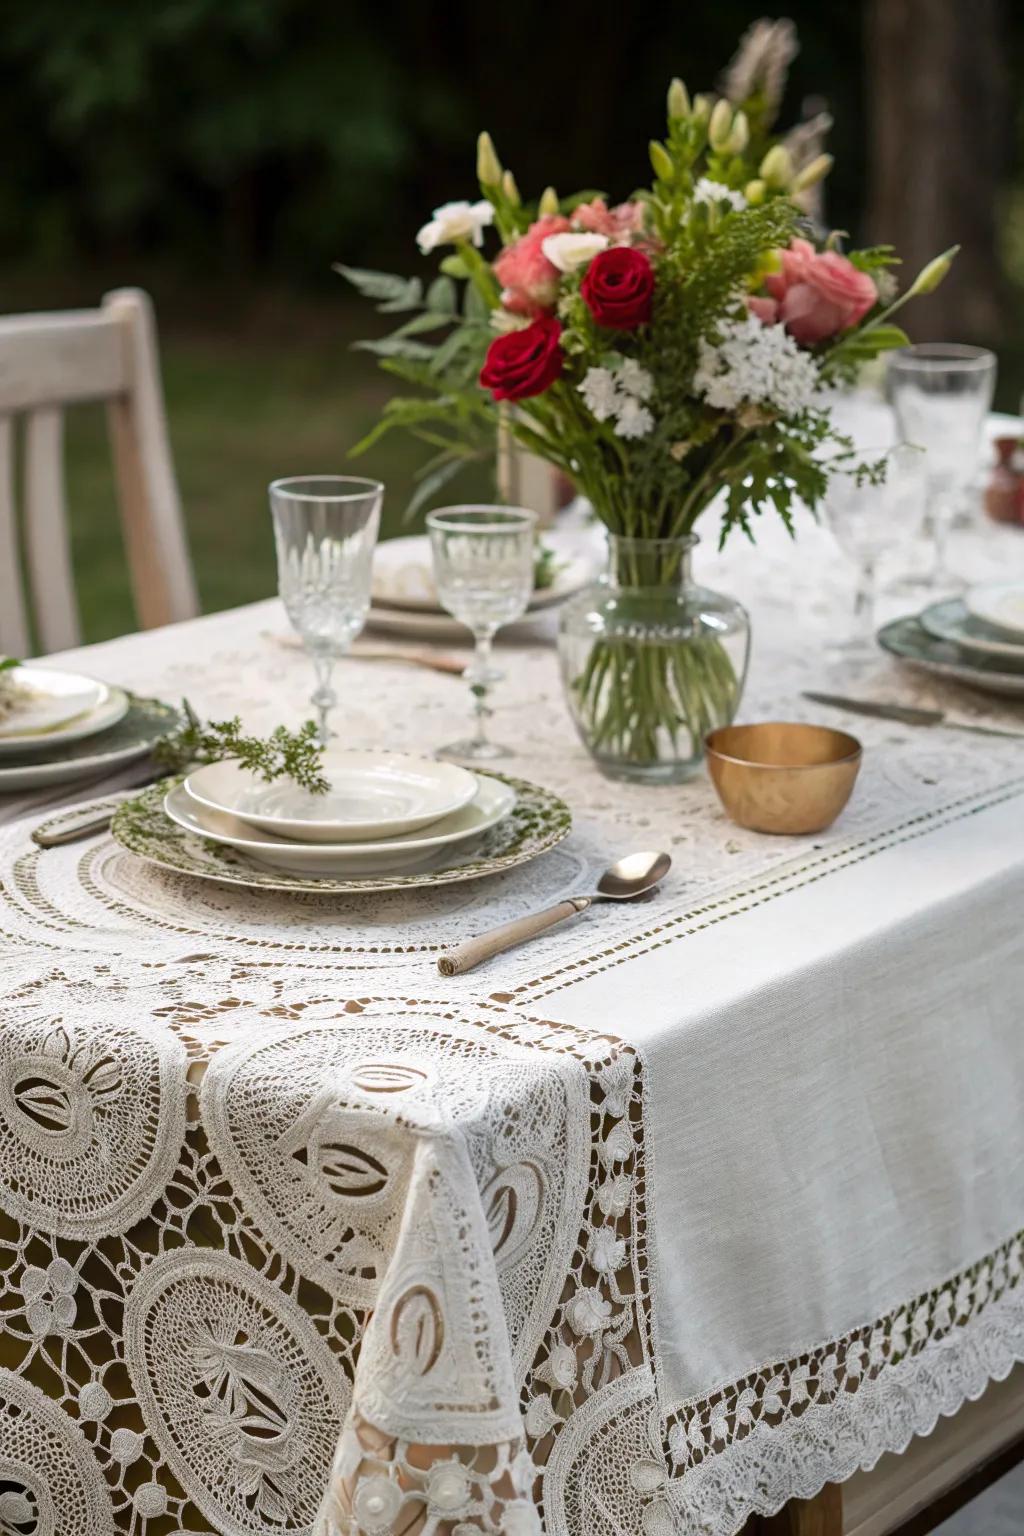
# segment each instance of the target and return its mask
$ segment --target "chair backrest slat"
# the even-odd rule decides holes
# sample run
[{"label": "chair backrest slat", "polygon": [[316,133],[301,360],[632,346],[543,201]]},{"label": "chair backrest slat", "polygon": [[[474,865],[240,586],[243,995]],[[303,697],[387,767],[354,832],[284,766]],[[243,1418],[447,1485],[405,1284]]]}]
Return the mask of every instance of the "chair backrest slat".
[{"label": "chair backrest slat", "polygon": [[104,310],[14,316],[0,319],[0,412],[19,412],[47,405],[100,401],[125,391],[128,386],[127,361],[121,330],[115,319]]},{"label": "chair backrest slat", "polygon": [[14,424],[10,416],[0,416],[0,654],[22,657],[28,653],[29,641],[27,618],[19,573],[18,533],[14,496]]},{"label": "chair backrest slat", "polygon": [[55,405],[33,409],[25,423],[25,470],[24,477],[25,543],[37,631],[42,649],[49,652],[73,648],[82,641],[73,577],[65,501],[63,459],[63,411]]},{"label": "chair backrest slat", "polygon": [[[122,524],[137,617],[146,628],[195,616],[198,605],[166,427],[153,314],[147,294],[127,288],[108,294],[99,310],[0,318],[0,650],[28,655],[32,628],[46,651],[75,646],[80,638],[65,500],[62,446],[64,406],[86,402],[106,402]],[[12,419],[25,416],[24,545],[32,598],[31,615],[20,576],[19,535],[14,496]]]}]

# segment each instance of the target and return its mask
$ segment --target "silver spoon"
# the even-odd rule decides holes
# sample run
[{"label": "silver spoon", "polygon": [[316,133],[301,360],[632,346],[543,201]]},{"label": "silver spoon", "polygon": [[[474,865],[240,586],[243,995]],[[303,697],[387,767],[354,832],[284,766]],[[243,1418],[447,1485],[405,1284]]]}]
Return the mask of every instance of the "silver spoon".
[{"label": "silver spoon", "polygon": [[630,854],[610,866],[598,881],[596,891],[591,894],[571,897],[530,916],[518,919],[493,929],[440,956],[437,963],[439,972],[446,977],[463,974],[484,961],[535,936],[585,910],[598,901],[629,901],[654,890],[672,866],[668,853],[647,851]]}]

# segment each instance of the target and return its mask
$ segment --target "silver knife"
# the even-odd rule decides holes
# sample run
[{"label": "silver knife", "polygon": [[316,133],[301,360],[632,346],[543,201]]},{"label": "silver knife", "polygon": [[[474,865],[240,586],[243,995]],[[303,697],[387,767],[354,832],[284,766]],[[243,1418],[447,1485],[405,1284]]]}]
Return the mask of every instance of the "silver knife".
[{"label": "silver knife", "polygon": [[943,710],[921,708],[877,701],[855,699],[837,695],[805,690],[802,696],[810,701],[865,716],[889,720],[913,726],[929,726],[944,725],[948,728],[980,735],[1006,738],[1024,741],[1024,732],[948,719]]},{"label": "silver knife", "polygon": [[[107,830],[118,806],[109,807],[97,815],[92,800],[81,807],[82,815],[77,819],[68,820],[59,828],[48,830],[49,823],[60,813],[55,812],[30,834],[33,842],[43,850],[63,845],[95,835]],[[169,771],[164,765],[158,768],[147,762],[141,775],[118,785],[113,793],[125,798],[133,791],[157,782],[168,776]],[[94,782],[96,788],[103,782],[102,778]]]}]

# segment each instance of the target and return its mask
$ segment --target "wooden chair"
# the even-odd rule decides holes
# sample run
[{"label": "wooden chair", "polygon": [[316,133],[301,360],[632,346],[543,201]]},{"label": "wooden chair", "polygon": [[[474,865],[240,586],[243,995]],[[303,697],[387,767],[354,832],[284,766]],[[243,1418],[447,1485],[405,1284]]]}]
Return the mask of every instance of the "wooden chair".
[{"label": "wooden chair", "polygon": [[[82,641],[70,557],[62,452],[64,407],[83,402],[106,402],[124,540],[138,622],[144,629],[195,616],[198,606],[167,433],[152,305],[141,290],[125,289],[106,294],[100,309],[15,316],[0,319],[0,654],[23,656],[31,652],[29,611],[42,652],[71,648]],[[22,512],[20,534],[15,502],[15,424],[23,427]],[[24,551],[27,582],[22,580],[21,547]]]}]

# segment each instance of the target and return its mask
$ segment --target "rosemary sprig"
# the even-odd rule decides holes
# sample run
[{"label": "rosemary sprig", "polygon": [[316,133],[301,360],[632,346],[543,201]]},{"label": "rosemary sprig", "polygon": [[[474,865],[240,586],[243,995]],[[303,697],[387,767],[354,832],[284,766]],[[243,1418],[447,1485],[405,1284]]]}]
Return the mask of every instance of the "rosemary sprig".
[{"label": "rosemary sprig", "polygon": [[215,762],[228,758],[238,759],[241,765],[267,782],[286,777],[312,794],[325,794],[330,785],[322,770],[322,747],[317,738],[317,729],[314,721],[307,721],[294,732],[280,725],[266,738],[244,735],[239,717],[224,721],[203,722],[186,699],[182,701],[184,724],[155,743],[153,752],[154,759],[171,772],[183,772],[190,764]]}]

